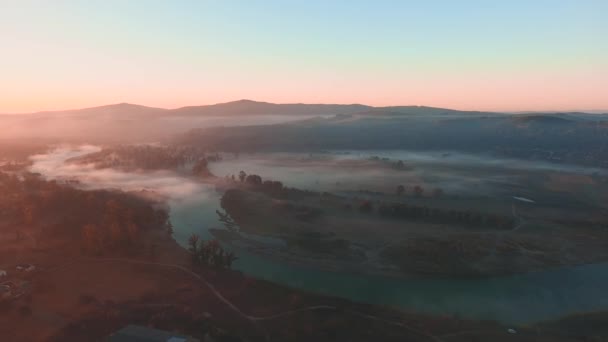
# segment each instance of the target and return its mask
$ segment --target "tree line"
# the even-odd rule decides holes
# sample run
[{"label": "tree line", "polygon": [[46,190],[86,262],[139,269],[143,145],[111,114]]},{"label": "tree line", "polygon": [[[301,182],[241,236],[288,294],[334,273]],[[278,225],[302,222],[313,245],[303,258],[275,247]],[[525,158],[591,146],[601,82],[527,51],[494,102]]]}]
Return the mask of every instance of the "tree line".
[{"label": "tree line", "polygon": [[[437,208],[431,208],[426,206],[410,205],[403,203],[380,203],[377,207],[378,214],[382,216],[403,219],[433,221],[431,222],[456,224],[470,226],[486,226],[495,227],[503,229],[511,229],[515,222],[513,218],[509,216],[471,211],[449,210]],[[372,206],[370,202],[366,200],[367,205],[359,207],[361,211],[368,212],[372,212]]]},{"label": "tree line", "polygon": [[283,183],[279,181],[267,180],[263,181],[262,177],[256,174],[248,174],[244,171],[241,170],[238,174],[238,178],[234,175],[224,177],[226,181],[234,183],[240,183],[247,186],[251,189],[257,191],[263,192],[273,197],[280,198],[285,198],[289,189],[284,187]]},{"label": "tree line", "polygon": [[197,163],[203,160],[206,162],[218,161],[222,159],[218,153],[211,153],[199,148],[187,146],[164,146],[142,145],[118,145],[120,146],[107,147],[100,151],[72,159],[71,162],[84,163],[91,163],[95,164],[97,168],[119,168],[132,169],[155,170],[184,168],[187,164]]},{"label": "tree line", "polygon": [[[515,223],[514,217],[489,213],[483,213],[470,210],[461,210],[434,208],[425,206],[402,203],[376,202],[369,200],[361,200],[358,205],[358,210],[362,213],[375,213],[388,218],[415,220],[420,220],[431,222],[462,225],[466,226],[495,227],[502,229],[511,229]],[[263,181],[261,176],[240,171],[238,175],[238,181],[234,178],[228,177],[231,181],[243,183],[253,190],[265,193],[272,197],[285,199],[289,198],[293,199],[304,196],[318,196],[322,201],[346,201],[344,197],[325,192],[321,193],[305,190],[284,187],[281,182],[268,180]],[[422,186],[416,185],[412,187],[412,192],[415,197],[423,197],[425,190]],[[232,196],[223,196],[222,201],[222,207],[236,208],[228,203]],[[443,189],[435,188],[432,192],[432,196],[437,197],[443,196]],[[405,191],[404,185],[397,185],[396,190],[396,195],[403,195]],[[352,209],[352,205],[347,203],[343,207]]]}]

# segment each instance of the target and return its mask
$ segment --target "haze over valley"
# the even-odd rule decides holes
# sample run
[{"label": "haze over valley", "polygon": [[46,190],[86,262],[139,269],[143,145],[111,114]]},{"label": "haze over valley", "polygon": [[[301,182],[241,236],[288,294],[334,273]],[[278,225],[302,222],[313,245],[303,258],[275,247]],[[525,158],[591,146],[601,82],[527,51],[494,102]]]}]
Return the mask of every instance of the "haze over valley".
[{"label": "haze over valley", "polygon": [[272,342],[402,341],[415,342],[608,342],[608,49],[608,2],[588,0],[482,2],[360,1],[146,1],[124,0],[48,2],[35,0],[0,3],[0,76],[0,341],[23,342],[129,341]]}]

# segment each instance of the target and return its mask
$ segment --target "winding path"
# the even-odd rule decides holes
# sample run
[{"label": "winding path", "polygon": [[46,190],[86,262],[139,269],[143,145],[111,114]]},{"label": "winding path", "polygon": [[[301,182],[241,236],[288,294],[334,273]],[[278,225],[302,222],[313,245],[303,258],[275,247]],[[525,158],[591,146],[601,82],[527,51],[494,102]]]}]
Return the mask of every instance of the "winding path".
[{"label": "winding path", "polygon": [[[271,320],[308,311],[327,310],[336,311],[339,307],[324,305],[310,306],[298,309],[290,310],[267,316],[260,316],[250,315],[244,312],[217,290],[213,284],[212,284],[202,276],[185,267],[180,265],[119,258],[83,258],[83,259],[71,262],[45,271],[50,271],[71,266],[82,261],[99,263],[110,262],[116,262],[132,264],[155,266],[170,268],[178,270],[187,274],[195,278],[209,288],[214,295],[221,301],[240,316],[257,326],[258,322]],[[439,342],[444,342],[441,338],[411,327],[399,321],[395,321],[353,310],[345,310],[343,311],[358,316],[386,323],[391,325],[398,326],[410,332],[429,339],[430,341]]]}]

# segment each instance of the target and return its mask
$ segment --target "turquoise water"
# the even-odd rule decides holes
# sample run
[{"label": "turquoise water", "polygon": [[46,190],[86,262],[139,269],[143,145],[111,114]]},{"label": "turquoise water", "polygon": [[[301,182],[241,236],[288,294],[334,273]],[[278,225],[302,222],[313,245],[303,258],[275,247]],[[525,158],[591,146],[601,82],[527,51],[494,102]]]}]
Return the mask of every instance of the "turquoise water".
[{"label": "turquoise water", "polygon": [[[402,279],[321,271],[277,262],[254,255],[244,250],[235,250],[240,258],[232,267],[247,274],[296,288],[350,299],[362,302],[394,306],[405,310],[418,311],[444,315],[455,315],[468,318],[493,319],[509,323],[522,323],[559,317],[571,313],[608,309],[608,263],[582,266],[530,274],[482,279]],[[221,226],[215,211],[219,206],[219,199],[221,195],[212,191],[210,195],[200,200],[172,201],[171,219],[175,227],[176,239],[183,245],[191,233],[198,233],[204,238],[212,238],[207,229]]]}]

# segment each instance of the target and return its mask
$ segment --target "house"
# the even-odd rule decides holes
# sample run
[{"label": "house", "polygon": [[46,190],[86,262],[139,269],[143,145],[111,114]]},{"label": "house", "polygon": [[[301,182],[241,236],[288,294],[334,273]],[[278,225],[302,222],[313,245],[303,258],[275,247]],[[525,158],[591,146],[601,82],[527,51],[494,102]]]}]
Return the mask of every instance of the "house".
[{"label": "house", "polygon": [[6,298],[7,296],[11,298],[18,298],[29,293],[31,289],[31,284],[29,281],[18,280],[14,281],[7,281],[0,283],[0,297]]},{"label": "house", "polygon": [[8,299],[12,297],[12,291],[10,286],[0,284],[0,300]]},{"label": "house", "polygon": [[14,283],[10,281],[6,281],[1,283],[0,284],[0,300],[9,299],[13,298],[13,297],[15,293],[15,287],[16,287]]},{"label": "house", "polygon": [[20,264],[16,266],[16,269],[19,271],[30,272],[35,270],[35,266],[30,264]]},{"label": "house", "polygon": [[154,329],[142,326],[132,325],[128,325],[107,337],[104,341],[109,342],[131,342],[135,341],[140,342],[201,342],[197,339],[186,336],[178,335],[168,331]]}]

